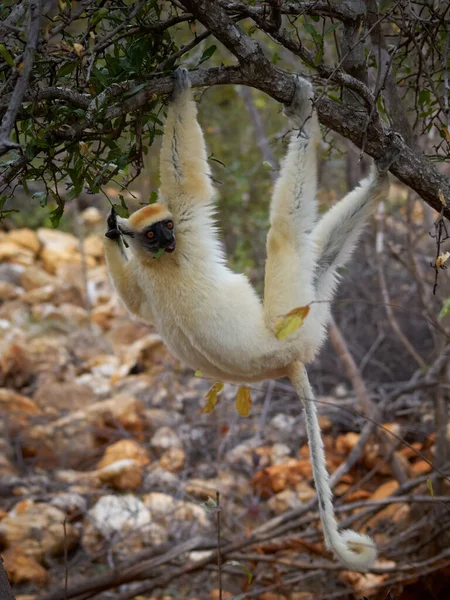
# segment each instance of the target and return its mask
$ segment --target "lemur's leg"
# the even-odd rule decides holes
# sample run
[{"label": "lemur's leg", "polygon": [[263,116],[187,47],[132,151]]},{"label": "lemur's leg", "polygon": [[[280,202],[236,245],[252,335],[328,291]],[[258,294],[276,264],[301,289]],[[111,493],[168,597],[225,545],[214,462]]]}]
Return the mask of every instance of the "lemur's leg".
[{"label": "lemur's leg", "polygon": [[267,258],[265,276],[264,309],[267,327],[272,328],[276,318],[294,308],[309,303],[314,297],[313,277],[314,255],[311,233],[316,221],[317,207],[316,197],[317,173],[316,151],[320,138],[320,131],[316,115],[312,108],[313,88],[309,82],[297,76],[295,97],[292,104],[285,108],[285,114],[293,119],[298,129],[293,132],[289,145],[288,152],[281,169],[280,177],[276,183],[270,209],[270,228],[267,240]]},{"label": "lemur's leg", "polygon": [[127,260],[122,248],[121,235],[117,225],[116,215],[113,208],[107,220],[108,229],[105,235],[104,244],[104,248],[107,267],[112,283],[119,296],[127,309],[134,314],[139,315],[140,309],[145,299],[144,295],[135,278],[133,267],[133,259]]},{"label": "lemur's leg", "polygon": [[191,96],[189,75],[186,69],[180,68],[174,72],[174,86],[169,105],[162,145],[160,164],[160,177],[161,181],[160,190],[162,197],[160,201],[167,203],[171,211],[177,214],[183,213],[187,209],[186,205],[199,204],[206,204],[210,202],[214,194],[203,134],[197,120],[197,107]]},{"label": "lemur's leg", "polygon": [[393,151],[372,167],[371,174],[326,213],[313,230],[313,237],[318,249],[317,267],[314,276],[317,300],[327,301],[317,305],[317,317],[320,324],[325,325],[329,317],[331,301],[338,282],[338,269],[348,262],[369,217],[372,212],[377,201],[387,198],[389,191],[388,169],[397,156]]}]

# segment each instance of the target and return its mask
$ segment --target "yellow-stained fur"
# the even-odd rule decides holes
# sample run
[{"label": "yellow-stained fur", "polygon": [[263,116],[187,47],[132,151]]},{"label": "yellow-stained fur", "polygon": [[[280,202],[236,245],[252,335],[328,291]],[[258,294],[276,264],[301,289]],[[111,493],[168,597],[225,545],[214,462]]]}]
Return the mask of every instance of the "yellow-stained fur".
[{"label": "yellow-stained fur", "polygon": [[[258,296],[245,276],[231,271],[226,265],[214,218],[214,193],[203,135],[196,118],[197,110],[191,95],[187,71],[179,69],[176,73],[173,97],[169,107],[161,154],[161,182],[159,203],[142,208],[127,219],[117,217],[118,228],[127,238],[131,252],[127,261],[118,240],[105,238],[105,251],[108,268],[115,289],[130,312],[154,324],[175,356],[208,377],[222,381],[244,383],[285,376],[290,377],[305,405],[307,427],[321,516],[327,543],[348,567],[364,571],[374,562],[376,551],[370,538],[351,532],[339,533],[333,510],[319,427],[311,390],[303,365],[312,361],[324,340],[329,313],[329,302],[313,303],[301,330],[280,342],[273,333],[276,317],[317,300],[331,301],[336,285],[338,268],[347,262],[376,200],[387,193],[388,183],[386,175],[376,170],[317,223],[316,201],[316,148],[320,139],[320,127],[312,107],[313,89],[305,80],[296,77],[296,92],[293,103],[284,110],[298,128],[293,134],[272,198],[267,248],[264,303]],[[173,220],[177,250],[157,256],[143,244],[145,229],[168,219]]]}]

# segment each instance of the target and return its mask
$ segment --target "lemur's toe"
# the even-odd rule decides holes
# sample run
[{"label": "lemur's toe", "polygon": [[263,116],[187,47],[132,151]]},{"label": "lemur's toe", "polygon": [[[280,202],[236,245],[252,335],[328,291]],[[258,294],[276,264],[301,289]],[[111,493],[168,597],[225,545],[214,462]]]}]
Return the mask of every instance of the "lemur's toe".
[{"label": "lemur's toe", "polygon": [[381,173],[387,173],[392,165],[396,161],[400,154],[400,149],[392,145],[385,153],[382,157],[375,161],[377,169]]},{"label": "lemur's toe", "polygon": [[293,120],[294,120],[301,128],[310,116],[313,108],[314,90],[313,85],[306,79],[300,76],[296,75],[294,79],[295,88],[294,91],[294,95],[290,103],[284,105],[283,112],[285,116]]},{"label": "lemur's toe", "polygon": [[173,90],[170,99],[174,100],[178,97],[180,93],[190,88],[191,86],[189,75],[187,69],[180,67],[175,70],[171,75],[173,79]]}]

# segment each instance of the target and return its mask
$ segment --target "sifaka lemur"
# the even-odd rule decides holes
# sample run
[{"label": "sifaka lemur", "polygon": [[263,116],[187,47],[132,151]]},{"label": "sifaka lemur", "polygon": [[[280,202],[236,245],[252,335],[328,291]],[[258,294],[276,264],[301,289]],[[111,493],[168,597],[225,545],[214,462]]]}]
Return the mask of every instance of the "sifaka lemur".
[{"label": "sifaka lemur", "polygon": [[[313,361],[325,338],[332,300],[338,281],[337,269],[347,263],[376,201],[387,197],[389,187],[388,164],[374,166],[370,175],[321,218],[317,217],[316,185],[317,173],[316,149],[320,141],[320,130],[313,104],[314,89],[306,79],[296,76],[294,98],[284,111],[296,126],[271,201],[263,302],[244,275],[232,272],[227,266],[214,218],[214,193],[203,134],[198,122],[196,105],[191,96],[189,75],[184,68],[174,72],[174,87],[169,106],[160,159],[161,182],[158,203],[145,206],[125,219],[110,211],[105,242],[106,261],[113,285],[128,310],[144,320],[153,323],[174,355],[209,378],[226,382],[247,383],[288,376],[303,402],[314,477],[326,544],[348,568],[364,571],[371,567],[376,559],[376,548],[371,538],[350,530],[339,531],[332,504],[332,495],[314,399],[304,365]],[[299,330],[282,341],[275,335],[275,324],[280,315],[310,304],[310,312]],[[129,250],[124,252],[122,239],[126,240]]]}]

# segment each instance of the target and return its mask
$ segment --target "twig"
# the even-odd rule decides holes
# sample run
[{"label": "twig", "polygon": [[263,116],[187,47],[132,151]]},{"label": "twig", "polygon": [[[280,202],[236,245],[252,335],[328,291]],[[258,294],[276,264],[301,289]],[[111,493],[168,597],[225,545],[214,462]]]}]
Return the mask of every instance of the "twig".
[{"label": "twig", "polygon": [[216,511],[217,517],[217,561],[218,567],[219,589],[219,600],[222,600],[223,596],[222,579],[222,571],[221,548],[221,534],[220,511],[221,511],[220,504],[220,493],[217,489],[216,494],[216,501],[217,507]]},{"label": "twig", "polygon": [[385,220],[384,211],[385,211],[384,202],[379,202],[376,219],[377,224],[376,245],[376,253],[378,272],[379,284],[389,323],[403,345],[408,352],[414,359],[420,368],[426,368],[425,362],[416,351],[401,329],[393,311],[391,305],[391,301],[384,272],[384,264],[385,260],[384,251],[384,224]]},{"label": "twig", "polygon": [[0,156],[6,153],[12,148],[19,148],[20,144],[10,141],[9,137],[14,125],[15,120],[27,88],[34,61],[35,53],[37,48],[39,37],[42,0],[34,0],[30,2],[30,23],[27,36],[28,40],[21,69],[15,86],[9,101],[8,107],[3,117],[0,127]]},{"label": "twig", "polygon": [[[378,420],[375,416],[379,411],[377,407],[372,401],[369,395],[363,379],[355,362],[349,350],[342,334],[335,322],[331,319],[329,327],[329,333],[331,342],[334,348],[344,365],[345,372],[349,378],[362,410],[367,418]],[[394,475],[399,482],[403,483],[407,480],[408,476],[399,457],[395,452],[391,440],[381,428],[378,434],[383,443],[384,454],[388,455],[392,454],[390,461]]]}]

